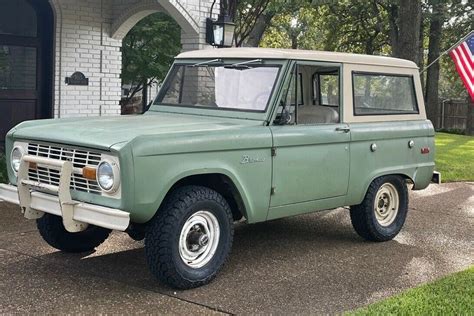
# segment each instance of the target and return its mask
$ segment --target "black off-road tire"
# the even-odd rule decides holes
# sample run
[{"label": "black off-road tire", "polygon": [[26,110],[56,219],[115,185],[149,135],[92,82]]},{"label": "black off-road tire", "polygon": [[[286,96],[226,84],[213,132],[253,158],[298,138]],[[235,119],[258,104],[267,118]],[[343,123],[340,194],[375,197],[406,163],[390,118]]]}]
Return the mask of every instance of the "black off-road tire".
[{"label": "black off-road tire", "polygon": [[[367,240],[379,242],[391,240],[399,233],[404,224],[407,215],[409,198],[407,187],[403,178],[395,175],[388,176],[384,176],[376,179],[370,184],[362,204],[351,206],[350,210],[350,214],[352,225],[358,235]],[[376,217],[374,209],[375,198],[380,187],[387,182],[391,184],[396,188],[399,198],[399,205],[398,212],[393,222],[387,226],[380,225]]]},{"label": "black off-road tire", "polygon": [[146,228],[144,225],[140,224],[131,223],[125,232],[129,235],[129,237],[136,241],[142,241],[145,237]]},{"label": "black off-road tire", "polygon": [[90,251],[104,242],[108,237],[111,231],[111,230],[91,225],[88,226],[87,229],[81,232],[73,233],[68,232],[64,227],[61,217],[47,213],[37,220],[37,226],[40,233],[44,240],[51,246],[59,250],[66,252],[76,253]]},{"label": "black off-road tire", "polygon": [[[233,221],[231,209],[225,199],[217,192],[206,187],[198,186],[185,186],[175,190],[166,199],[156,215],[151,221],[146,232],[145,243],[145,253],[147,262],[151,272],[159,281],[171,287],[179,289],[191,289],[207,284],[215,277],[226,261],[231,250],[233,239]],[[220,234],[215,253],[207,264],[199,268],[189,267],[181,258],[179,251],[179,240],[182,228],[190,216],[202,210],[207,210],[215,216],[219,224]]]}]

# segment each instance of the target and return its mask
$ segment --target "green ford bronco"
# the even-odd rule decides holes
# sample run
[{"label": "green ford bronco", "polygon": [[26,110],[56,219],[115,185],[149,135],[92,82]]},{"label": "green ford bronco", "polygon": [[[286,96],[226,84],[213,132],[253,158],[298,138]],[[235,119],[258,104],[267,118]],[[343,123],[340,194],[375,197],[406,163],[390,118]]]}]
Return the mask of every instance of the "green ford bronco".
[{"label": "green ford bronco", "polygon": [[230,254],[233,238],[233,223],[238,220],[253,223],[349,205],[353,228],[360,236],[370,241],[386,241],[395,237],[404,224],[408,209],[408,183],[415,190],[424,189],[439,176],[434,170],[434,128],[426,118],[418,69],[413,62],[392,58],[327,52],[244,48],[230,48],[184,52],[177,57],[156,99],[145,114],[133,116],[39,120],[20,123],[7,134],[6,143],[9,184],[0,184],[0,198],[19,205],[26,218],[36,220],[40,234],[48,244],[63,251],[74,252],[90,251],[106,240],[112,230],[126,231],[135,240],[145,239],[145,254],[151,272],[161,281],[175,288],[186,289],[204,285],[214,278]]}]

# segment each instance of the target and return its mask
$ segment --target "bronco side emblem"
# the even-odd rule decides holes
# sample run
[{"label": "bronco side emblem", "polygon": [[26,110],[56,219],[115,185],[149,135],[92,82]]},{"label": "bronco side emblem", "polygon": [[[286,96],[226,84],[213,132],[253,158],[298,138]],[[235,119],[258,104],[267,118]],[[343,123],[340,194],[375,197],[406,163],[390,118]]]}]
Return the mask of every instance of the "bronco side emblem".
[{"label": "bronco side emblem", "polygon": [[242,164],[255,163],[260,162],[264,162],[265,160],[265,158],[252,158],[247,155],[243,155],[240,163]]}]

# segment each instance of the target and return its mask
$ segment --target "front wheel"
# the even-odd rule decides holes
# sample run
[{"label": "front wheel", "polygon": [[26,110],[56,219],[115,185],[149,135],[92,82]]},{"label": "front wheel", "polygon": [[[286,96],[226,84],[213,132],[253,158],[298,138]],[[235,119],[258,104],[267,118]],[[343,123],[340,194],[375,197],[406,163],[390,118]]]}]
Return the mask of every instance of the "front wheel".
[{"label": "front wheel", "polygon": [[390,176],[385,176],[375,179],[370,185],[363,201],[360,205],[351,206],[350,211],[351,222],[356,232],[362,237],[367,240],[374,241],[387,241],[393,239],[400,231],[405,221],[408,209],[408,190],[403,178],[399,176],[392,175]]},{"label": "front wheel", "polygon": [[197,287],[208,283],[214,278],[225,262],[230,252],[233,238],[233,220],[230,208],[225,199],[217,192],[208,188],[199,186],[186,186],[176,190],[168,197],[159,211],[148,227],[145,238],[145,252],[147,261],[152,274],[162,282],[172,287],[180,289],[188,289]]},{"label": "front wheel", "polygon": [[108,237],[111,231],[111,230],[93,225],[89,225],[84,231],[73,233],[68,232],[63,225],[62,218],[58,216],[50,214],[44,214],[41,218],[37,219],[37,226],[41,236],[51,246],[62,251],[76,253],[90,251],[104,242]]}]

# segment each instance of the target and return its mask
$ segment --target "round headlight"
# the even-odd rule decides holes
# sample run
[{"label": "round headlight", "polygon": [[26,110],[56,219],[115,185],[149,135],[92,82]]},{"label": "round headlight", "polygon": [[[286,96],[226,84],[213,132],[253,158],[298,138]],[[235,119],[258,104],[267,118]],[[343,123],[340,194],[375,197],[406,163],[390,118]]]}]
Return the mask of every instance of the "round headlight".
[{"label": "round headlight", "polygon": [[107,161],[103,161],[98,165],[97,172],[97,180],[100,187],[105,191],[110,191],[116,188],[118,179],[116,179],[116,170],[115,166],[111,163]]},{"label": "round headlight", "polygon": [[20,167],[21,159],[23,155],[23,151],[20,147],[16,147],[12,150],[11,155],[11,165],[12,169],[16,172],[18,172]]}]

